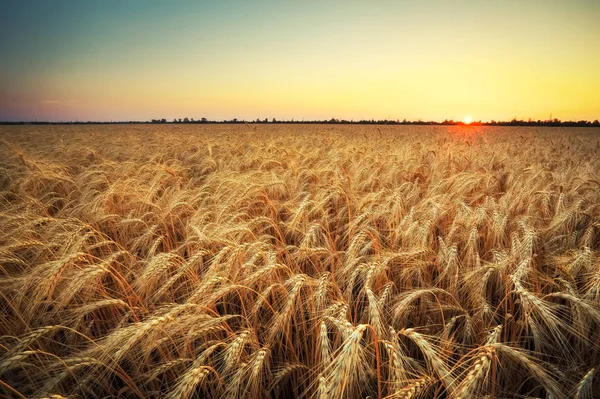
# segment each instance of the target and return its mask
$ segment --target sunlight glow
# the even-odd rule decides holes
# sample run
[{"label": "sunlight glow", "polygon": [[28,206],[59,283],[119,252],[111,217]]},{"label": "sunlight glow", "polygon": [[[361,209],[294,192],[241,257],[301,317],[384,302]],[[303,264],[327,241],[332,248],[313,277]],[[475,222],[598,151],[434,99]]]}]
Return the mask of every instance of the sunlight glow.
[{"label": "sunlight glow", "polygon": [[464,123],[466,124],[470,124],[472,121],[472,120],[471,116],[467,115],[464,119]]}]

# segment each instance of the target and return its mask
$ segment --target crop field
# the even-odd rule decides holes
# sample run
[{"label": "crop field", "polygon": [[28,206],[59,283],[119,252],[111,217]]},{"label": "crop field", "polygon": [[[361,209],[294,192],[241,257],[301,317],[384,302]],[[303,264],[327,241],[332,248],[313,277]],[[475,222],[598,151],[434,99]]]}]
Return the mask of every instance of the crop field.
[{"label": "crop field", "polygon": [[454,398],[599,398],[600,390],[600,129],[407,126],[303,125],[206,125],[3,126],[0,132],[0,396],[46,398]]}]

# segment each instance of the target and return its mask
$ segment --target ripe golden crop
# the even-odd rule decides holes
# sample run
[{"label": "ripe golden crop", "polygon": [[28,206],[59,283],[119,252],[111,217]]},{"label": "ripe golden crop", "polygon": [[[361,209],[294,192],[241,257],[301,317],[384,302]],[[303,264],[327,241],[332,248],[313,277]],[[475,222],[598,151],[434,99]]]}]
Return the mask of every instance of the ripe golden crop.
[{"label": "ripe golden crop", "polygon": [[566,397],[591,398],[600,395],[597,367],[600,363],[600,136],[597,129],[292,125],[113,125],[109,126],[20,126],[0,128],[0,394],[18,397],[85,397],[376,398]]}]

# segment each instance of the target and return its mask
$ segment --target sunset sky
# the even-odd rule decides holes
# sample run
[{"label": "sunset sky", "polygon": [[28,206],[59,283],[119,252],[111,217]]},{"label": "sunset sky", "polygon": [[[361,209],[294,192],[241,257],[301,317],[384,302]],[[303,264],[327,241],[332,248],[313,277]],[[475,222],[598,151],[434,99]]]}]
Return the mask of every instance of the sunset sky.
[{"label": "sunset sky", "polygon": [[251,1],[73,1],[0,1],[0,121],[31,120],[65,121],[72,120],[148,120],[154,118],[265,119],[364,119],[463,120],[467,114],[475,120],[542,119],[599,119],[600,111],[600,1]]}]

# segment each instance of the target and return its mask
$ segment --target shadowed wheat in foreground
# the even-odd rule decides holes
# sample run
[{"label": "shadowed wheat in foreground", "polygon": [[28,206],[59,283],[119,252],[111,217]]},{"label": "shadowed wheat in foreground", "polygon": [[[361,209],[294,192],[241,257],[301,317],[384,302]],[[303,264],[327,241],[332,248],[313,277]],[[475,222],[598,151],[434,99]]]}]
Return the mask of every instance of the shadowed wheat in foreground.
[{"label": "shadowed wheat in foreground", "polygon": [[600,259],[600,137],[596,129],[296,126],[194,126],[89,126],[5,127],[0,130],[0,298],[0,393],[16,397],[222,397],[391,398],[552,397],[591,398],[600,396]]}]

